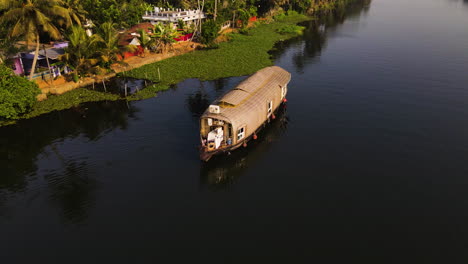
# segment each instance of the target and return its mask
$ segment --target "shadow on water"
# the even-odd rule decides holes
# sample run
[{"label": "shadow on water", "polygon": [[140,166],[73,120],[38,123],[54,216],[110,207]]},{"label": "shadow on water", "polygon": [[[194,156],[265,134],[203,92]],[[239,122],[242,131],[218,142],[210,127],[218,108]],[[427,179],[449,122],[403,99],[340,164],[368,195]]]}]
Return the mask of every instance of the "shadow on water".
[{"label": "shadow on water", "polygon": [[465,5],[465,7],[468,7],[468,0],[448,0],[455,3],[463,3],[461,4]]},{"label": "shadow on water", "polygon": [[302,49],[297,49],[295,53],[292,56],[292,60],[298,71],[302,71],[305,67],[307,63],[313,62],[319,58],[321,53],[327,46],[328,38],[332,37],[334,32],[338,26],[342,24],[347,20],[354,17],[358,17],[369,12],[370,6],[372,0],[360,0],[348,5],[341,5],[335,10],[326,14],[324,14],[317,20],[310,20],[299,24],[305,27],[304,33],[301,37],[294,38],[279,42],[275,46],[270,52],[271,58],[276,59],[280,57],[288,47],[298,44],[302,44]]},{"label": "shadow on water", "polygon": [[50,192],[49,198],[52,204],[54,204],[61,209],[62,218],[68,221],[76,224],[84,221],[87,217],[87,212],[95,203],[95,193],[98,187],[98,179],[92,176],[91,170],[88,163],[85,160],[81,161],[67,158],[63,156],[55,149],[54,152],[60,160],[62,164],[58,170],[48,171],[44,176]]},{"label": "shadow on water", "polygon": [[202,90],[198,90],[200,91],[197,91],[193,94],[189,95],[186,100],[189,109],[192,114],[192,118],[193,117],[198,119],[208,107],[209,106],[211,102],[209,99],[209,95],[208,95],[204,92]]},{"label": "shadow on water", "polygon": [[151,82],[146,80],[124,77],[115,77],[108,80],[103,83],[97,83],[93,85],[87,87],[88,89],[95,90],[102,92],[107,92],[124,96],[127,92],[127,95],[133,94],[143,89],[148,86],[154,84]]},{"label": "shadow on water", "polygon": [[213,101],[235,86],[242,81],[245,77],[232,77],[230,78],[222,78],[210,81],[201,81],[197,79],[186,79],[183,83],[179,85],[185,89],[185,86],[189,86],[191,87],[198,86],[198,88],[195,92],[188,95],[186,99],[186,104],[189,110],[192,114],[193,118],[198,120],[211,103]]},{"label": "shadow on water", "polygon": [[202,162],[200,169],[200,181],[202,185],[206,185],[213,190],[220,190],[229,189],[244,172],[248,168],[250,164],[257,162],[271,147],[274,142],[279,140],[281,136],[287,129],[289,119],[287,115],[287,105],[281,105],[277,112],[276,119],[267,124],[258,134],[258,140],[251,140],[246,148],[242,147],[233,151],[229,154],[215,156],[208,162]]},{"label": "shadow on water", "polygon": [[[92,204],[93,191],[98,186],[97,179],[91,178],[86,160],[76,160],[60,151],[61,142],[67,139],[82,137],[86,138],[90,141],[96,141],[106,134],[116,129],[126,130],[129,124],[129,119],[137,119],[138,108],[124,101],[116,101],[114,102],[102,102],[86,103],[68,110],[54,112],[35,118],[21,121],[14,125],[0,128],[0,165],[2,172],[0,179],[0,204],[7,199],[6,197],[16,193],[24,191],[28,188],[34,188],[38,186],[28,186],[37,181],[46,181],[49,188],[51,201],[59,205],[68,220],[76,220],[83,219],[86,211],[83,207]],[[41,155],[57,161],[59,169],[39,173],[37,163]]]}]

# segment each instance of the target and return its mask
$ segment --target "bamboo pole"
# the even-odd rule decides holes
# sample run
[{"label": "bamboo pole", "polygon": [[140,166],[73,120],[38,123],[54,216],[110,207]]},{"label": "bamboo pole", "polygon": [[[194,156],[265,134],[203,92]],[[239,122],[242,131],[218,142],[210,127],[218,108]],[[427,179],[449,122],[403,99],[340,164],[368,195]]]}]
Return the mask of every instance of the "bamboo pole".
[{"label": "bamboo pole", "polygon": [[214,21],[216,21],[217,15],[217,4],[218,0],[215,0],[215,1],[214,5],[215,3],[214,7],[215,11],[214,9]]},{"label": "bamboo pole", "polygon": [[105,79],[103,77],[102,84],[103,82],[104,91],[107,92],[107,91],[105,83]]},{"label": "bamboo pole", "polygon": [[53,87],[53,76],[50,66],[49,60],[46,52],[45,45],[43,44],[44,55],[46,58],[46,60],[49,72],[49,78],[51,82],[49,85],[52,87]]}]

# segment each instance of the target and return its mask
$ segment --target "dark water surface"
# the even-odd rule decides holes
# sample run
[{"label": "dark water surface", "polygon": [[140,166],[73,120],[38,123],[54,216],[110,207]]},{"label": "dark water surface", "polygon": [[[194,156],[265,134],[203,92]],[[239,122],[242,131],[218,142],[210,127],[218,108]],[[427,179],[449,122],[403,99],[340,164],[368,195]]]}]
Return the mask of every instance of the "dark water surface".
[{"label": "dark water surface", "polygon": [[308,21],[306,34],[301,38],[280,43],[273,53],[276,64],[292,72],[287,108],[248,148],[203,164],[198,159],[198,117],[212,100],[247,77],[230,78],[206,82],[187,80],[155,98],[131,103],[119,102],[95,103],[21,122],[17,125],[0,129],[0,263],[364,263],[468,263],[468,2],[460,0],[373,0],[371,4],[361,3],[323,19],[323,24]]}]

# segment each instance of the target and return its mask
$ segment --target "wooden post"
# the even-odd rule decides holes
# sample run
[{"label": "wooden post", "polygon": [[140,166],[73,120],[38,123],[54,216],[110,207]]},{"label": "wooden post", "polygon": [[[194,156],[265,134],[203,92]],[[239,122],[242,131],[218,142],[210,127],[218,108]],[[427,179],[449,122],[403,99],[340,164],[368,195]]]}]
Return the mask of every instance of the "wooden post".
[{"label": "wooden post", "polygon": [[233,15],[233,26],[234,24],[233,28],[236,28],[236,24],[235,19],[236,12],[234,10]]},{"label": "wooden post", "polygon": [[126,82],[124,86],[125,92],[125,97],[127,97],[127,86]]},{"label": "wooden post", "polygon": [[214,21],[216,21],[217,15],[217,4],[218,0],[215,0],[214,5],[215,3],[214,7],[215,11],[214,9]]},{"label": "wooden post", "polygon": [[93,90],[95,90],[95,79],[93,79]]},{"label": "wooden post", "polygon": [[44,43],[43,45],[44,55],[46,58],[46,60],[49,72],[49,78],[51,82],[51,84],[49,84],[52,88],[53,84],[53,80],[54,82],[53,77],[52,70],[51,70],[49,61],[46,51]]}]

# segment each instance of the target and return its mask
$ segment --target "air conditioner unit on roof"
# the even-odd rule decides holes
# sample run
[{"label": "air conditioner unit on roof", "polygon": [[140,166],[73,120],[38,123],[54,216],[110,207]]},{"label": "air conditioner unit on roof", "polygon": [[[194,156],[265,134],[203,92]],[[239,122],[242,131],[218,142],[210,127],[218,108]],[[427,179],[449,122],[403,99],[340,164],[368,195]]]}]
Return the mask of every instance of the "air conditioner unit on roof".
[{"label": "air conditioner unit on roof", "polygon": [[220,112],[220,107],[217,105],[210,105],[209,107],[209,111],[210,113],[219,114]]}]

